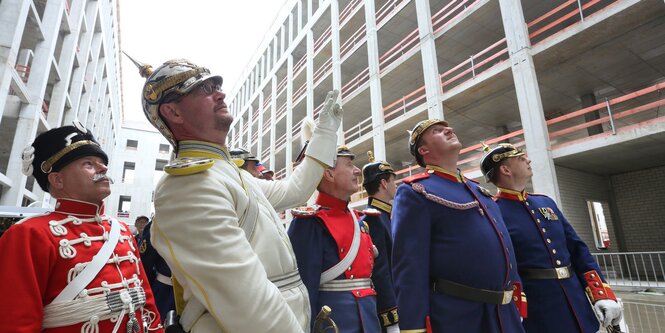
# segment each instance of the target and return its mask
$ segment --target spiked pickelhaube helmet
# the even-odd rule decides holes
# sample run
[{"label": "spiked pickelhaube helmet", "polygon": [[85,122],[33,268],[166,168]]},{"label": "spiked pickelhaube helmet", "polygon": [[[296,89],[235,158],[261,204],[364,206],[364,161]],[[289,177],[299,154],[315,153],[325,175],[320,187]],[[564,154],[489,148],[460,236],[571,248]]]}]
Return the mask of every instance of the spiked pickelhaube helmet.
[{"label": "spiked pickelhaube helmet", "polygon": [[196,65],[184,59],[176,59],[167,61],[155,70],[150,65],[139,62],[135,60],[125,53],[132,62],[137,66],[142,77],[146,78],[142,93],[142,104],[144,112],[150,123],[160,131],[173,146],[177,148],[177,143],[170,129],[160,114],[159,109],[160,105],[172,97],[184,95],[203,82],[209,79],[214,79],[220,87],[223,81],[221,76],[211,74],[207,68]]},{"label": "spiked pickelhaube helmet", "polygon": [[367,151],[368,159],[368,164],[365,165],[362,170],[363,178],[363,186],[364,186],[377,180],[378,177],[385,174],[395,174],[394,170],[389,162],[383,161],[375,161],[374,156],[372,151]]},{"label": "spiked pickelhaube helmet", "polygon": [[519,149],[513,145],[508,143],[499,143],[496,147],[492,148],[483,143],[483,150],[485,152],[480,161],[480,168],[483,175],[484,175],[487,182],[491,182],[493,179],[496,172],[496,166],[503,160],[507,158],[516,157],[524,155],[526,153],[521,149]]}]

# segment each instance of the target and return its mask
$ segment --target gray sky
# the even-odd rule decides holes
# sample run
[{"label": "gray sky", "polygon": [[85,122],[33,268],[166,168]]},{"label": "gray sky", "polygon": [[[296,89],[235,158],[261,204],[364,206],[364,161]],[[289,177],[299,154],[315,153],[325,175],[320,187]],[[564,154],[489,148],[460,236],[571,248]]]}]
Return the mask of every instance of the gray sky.
[{"label": "gray sky", "polygon": [[[212,72],[224,76],[224,91],[230,92],[237,82],[244,69],[255,54],[265,35],[271,27],[281,8],[289,0],[191,0],[187,1],[167,0],[119,0],[120,39],[121,49],[139,61],[150,64],[155,68],[167,60],[175,58],[184,58],[209,68]],[[145,79],[141,78],[135,66],[123,55],[122,62],[124,121],[142,121],[148,124],[144,117],[140,101],[141,91]]]}]

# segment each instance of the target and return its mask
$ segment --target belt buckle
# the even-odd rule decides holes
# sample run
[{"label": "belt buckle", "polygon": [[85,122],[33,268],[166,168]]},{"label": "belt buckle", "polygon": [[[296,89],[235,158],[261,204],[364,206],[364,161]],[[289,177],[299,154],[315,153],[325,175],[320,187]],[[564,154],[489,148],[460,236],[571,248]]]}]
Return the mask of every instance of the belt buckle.
[{"label": "belt buckle", "polygon": [[508,291],[503,291],[503,296],[502,303],[500,304],[504,305],[508,304],[512,301],[513,297],[513,290],[506,290]]},{"label": "belt buckle", "polygon": [[556,267],[557,279],[565,279],[570,277],[570,273],[568,267],[558,267],[557,269]]}]

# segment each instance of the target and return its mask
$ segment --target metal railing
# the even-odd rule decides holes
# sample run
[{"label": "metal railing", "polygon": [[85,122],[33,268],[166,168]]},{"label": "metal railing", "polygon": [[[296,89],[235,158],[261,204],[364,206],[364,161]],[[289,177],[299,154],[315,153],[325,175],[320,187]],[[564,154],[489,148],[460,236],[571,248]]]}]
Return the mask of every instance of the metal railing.
[{"label": "metal railing", "polygon": [[623,304],[625,325],[626,325],[622,332],[629,333],[658,333],[665,332],[665,305],[628,301],[624,301]]},{"label": "metal railing", "polygon": [[598,263],[605,278],[611,286],[618,286],[638,289],[655,288],[660,288],[665,290],[665,251],[659,251],[655,252],[628,252],[606,253],[594,253],[592,254]]}]

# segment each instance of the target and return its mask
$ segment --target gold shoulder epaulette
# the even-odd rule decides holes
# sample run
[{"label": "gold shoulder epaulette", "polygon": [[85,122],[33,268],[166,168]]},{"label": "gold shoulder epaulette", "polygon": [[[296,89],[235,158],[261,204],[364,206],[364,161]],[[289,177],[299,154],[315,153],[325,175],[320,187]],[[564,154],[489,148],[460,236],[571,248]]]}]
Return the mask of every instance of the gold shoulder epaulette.
[{"label": "gold shoulder epaulette", "polygon": [[316,205],[312,205],[314,206],[303,206],[291,209],[291,214],[295,217],[308,217],[312,216],[316,214],[320,206]]},{"label": "gold shoulder epaulette", "polygon": [[362,211],[362,212],[364,215],[371,216],[380,216],[381,214],[382,213],[378,210],[373,208],[367,208]]},{"label": "gold shoulder epaulette", "polygon": [[209,158],[193,157],[181,157],[174,160],[170,163],[165,166],[164,169],[165,172],[170,175],[177,176],[189,175],[199,173],[204,171],[210,168],[214,165],[214,160]]}]

